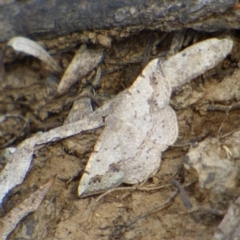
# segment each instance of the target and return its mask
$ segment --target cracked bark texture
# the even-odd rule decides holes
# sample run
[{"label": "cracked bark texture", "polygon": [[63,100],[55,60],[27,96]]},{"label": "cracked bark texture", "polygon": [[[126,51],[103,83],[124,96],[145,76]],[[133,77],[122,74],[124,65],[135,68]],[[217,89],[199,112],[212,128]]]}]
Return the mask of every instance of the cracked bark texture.
[{"label": "cracked bark texture", "polygon": [[238,12],[232,8],[238,2],[235,0],[174,0],[169,1],[165,0],[102,0],[73,0],[69,1],[61,0],[30,0],[26,1],[6,0],[0,0],[0,42],[4,42],[15,36],[20,35],[37,39],[49,39],[72,33],[78,31],[105,29],[115,29],[120,30],[129,27],[133,27],[139,31],[143,29],[159,29],[165,31],[171,31],[186,28],[192,28],[196,30],[211,31],[220,31],[239,27]]}]

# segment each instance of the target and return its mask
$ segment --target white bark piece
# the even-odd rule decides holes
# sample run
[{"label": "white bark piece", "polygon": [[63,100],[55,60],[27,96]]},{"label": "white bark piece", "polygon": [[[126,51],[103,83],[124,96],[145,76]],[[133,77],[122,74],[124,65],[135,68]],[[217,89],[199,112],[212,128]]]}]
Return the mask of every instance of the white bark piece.
[{"label": "white bark piece", "polygon": [[171,85],[173,89],[177,88],[191,81],[192,79],[197,77],[218,64],[230,53],[233,46],[233,42],[230,38],[220,39],[213,38],[205,41],[200,42],[189,47],[171,57],[166,61],[164,62],[162,67],[164,73],[169,80]]},{"label": "white bark piece", "polygon": [[6,216],[0,219],[0,240],[6,240],[8,235],[12,232],[21,219],[37,209],[52,185],[55,178],[51,178],[48,182],[32,194],[31,194],[29,198],[26,199],[17,206],[10,211]]},{"label": "white bark piece", "polygon": [[11,46],[15,51],[23,52],[23,53],[31,55],[39,59],[45,63],[53,69],[58,72],[62,71],[61,70],[60,66],[56,63],[54,59],[50,56],[46,50],[42,48],[39,44],[27,38],[23,37],[14,37],[8,41],[7,46]]},{"label": "white bark piece", "polygon": [[[150,62],[129,90],[124,91],[111,101],[87,116],[80,120],[51,130],[44,133],[35,135],[21,143],[17,148],[16,152],[12,155],[2,172],[0,176],[0,204],[9,190],[22,182],[31,164],[34,146],[60,140],[87,130],[98,128],[106,124],[106,128],[96,144],[95,149],[86,168],[90,172],[86,172],[81,180],[78,193],[82,196],[101,191],[113,186],[118,185],[122,182],[132,183],[145,180],[157,171],[159,167],[161,159],[161,152],[174,142],[177,134],[177,124],[174,110],[169,105],[171,90],[167,80],[174,86],[180,86],[191,79],[201,74],[223,60],[226,55],[230,53],[233,42],[229,39],[218,40],[216,39],[210,39],[197,44],[198,48],[194,45],[184,50],[186,55],[177,54],[178,58],[174,56],[162,64],[163,74],[160,71],[157,58]],[[202,43],[204,45],[209,44],[214,46],[204,53],[205,58],[209,60],[205,64],[201,64],[201,70],[195,67],[198,63],[198,59],[195,57],[191,59],[186,58],[188,51],[192,52],[194,48],[196,55]],[[178,68],[174,71],[169,67],[167,62],[172,59],[176,61],[180,61],[183,67],[190,64],[189,73],[180,78],[182,70]],[[100,159],[104,166],[98,169],[94,166],[98,159],[98,154],[104,158]],[[112,148],[115,145],[116,149],[111,150],[102,148],[110,144]],[[215,44],[220,45],[228,43],[228,47],[215,47]],[[144,169],[144,165],[139,164],[139,162],[145,163],[146,171]],[[102,152],[95,152],[98,148]],[[178,76],[181,81],[176,81]],[[150,157],[149,162],[145,158]],[[219,54],[213,53],[217,50]],[[136,178],[132,173],[136,173]],[[98,182],[100,178],[103,182]],[[188,57],[195,56],[193,54]],[[149,165],[153,163],[153,167]]]},{"label": "white bark piece", "polygon": [[18,146],[17,150],[12,154],[9,160],[2,171],[0,177],[0,202],[1,204],[3,198],[8,192],[11,189],[22,182],[24,179],[25,175],[28,170],[31,163],[32,157],[33,152],[36,141],[36,138],[31,138],[26,140]]},{"label": "white bark piece", "polygon": [[61,95],[66,92],[70,87],[78,81],[85,76],[99,64],[103,58],[103,49],[94,49],[96,50],[90,49],[90,50],[86,48],[86,45],[82,45],[76,53],[74,57],[69,65],[62,78],[57,89],[57,95]]}]

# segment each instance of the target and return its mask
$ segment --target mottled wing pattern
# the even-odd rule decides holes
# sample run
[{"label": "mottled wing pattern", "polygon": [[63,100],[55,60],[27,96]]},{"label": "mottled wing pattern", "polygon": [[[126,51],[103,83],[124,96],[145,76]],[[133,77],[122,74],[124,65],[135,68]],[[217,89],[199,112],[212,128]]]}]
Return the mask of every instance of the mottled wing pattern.
[{"label": "mottled wing pattern", "polygon": [[153,125],[151,130],[138,150],[133,158],[123,161],[122,164],[124,164],[124,172],[125,174],[123,182],[130,184],[135,184],[143,181],[154,175],[159,168],[161,163],[161,152],[165,151],[169,145],[172,145],[175,141],[178,135],[178,128],[176,115],[173,109],[169,105],[167,107],[158,112],[153,114],[152,117]]},{"label": "mottled wing pattern", "polygon": [[[177,121],[174,111],[168,106],[171,92],[171,89],[167,80],[163,75],[159,67],[158,58],[149,63],[133,84],[122,96],[114,110],[113,114],[106,117],[105,128],[98,140],[95,146],[94,151],[91,155],[80,183],[78,191],[80,196],[85,196],[100,192],[119,185],[123,182],[130,183],[136,183],[145,180],[155,172],[160,165],[161,159],[161,152],[165,150],[169,144],[173,143],[177,135]],[[171,135],[168,137],[168,130]]]}]

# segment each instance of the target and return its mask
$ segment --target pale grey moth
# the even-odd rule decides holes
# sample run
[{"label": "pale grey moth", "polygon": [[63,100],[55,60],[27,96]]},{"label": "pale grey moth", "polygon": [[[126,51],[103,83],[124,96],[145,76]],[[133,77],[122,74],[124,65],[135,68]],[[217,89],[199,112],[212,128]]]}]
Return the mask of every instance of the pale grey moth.
[{"label": "pale grey moth", "polygon": [[170,145],[174,143],[178,135],[178,127],[176,115],[174,111],[169,105],[171,90],[168,79],[166,78],[161,70],[159,60],[155,59],[148,64],[137,78],[131,87],[122,94],[114,108],[112,114],[106,117],[105,122],[105,128],[96,144],[93,152],[90,157],[84,173],[80,182],[78,192],[80,196],[85,196],[101,192],[117,186],[123,182],[125,183],[134,184],[144,181],[154,174],[159,169],[161,161],[161,153]]}]

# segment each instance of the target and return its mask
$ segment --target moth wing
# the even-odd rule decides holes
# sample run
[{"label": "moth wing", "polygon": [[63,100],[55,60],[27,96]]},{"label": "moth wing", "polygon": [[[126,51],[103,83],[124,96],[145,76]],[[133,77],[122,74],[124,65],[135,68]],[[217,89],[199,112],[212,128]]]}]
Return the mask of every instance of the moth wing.
[{"label": "moth wing", "polygon": [[134,121],[135,127],[130,124],[126,124],[121,119],[117,119],[113,114],[106,119],[106,123],[105,128],[103,132],[99,138],[89,159],[85,169],[85,172],[81,178],[78,190],[79,196],[85,196],[98,193],[113,187],[120,185],[124,181],[125,170],[121,162],[128,159],[133,159],[142,143],[143,143],[148,131],[146,128],[150,129],[152,126],[152,122],[150,117],[146,117],[144,124],[145,128],[141,132],[139,127],[140,123],[136,120]]},{"label": "moth wing", "polygon": [[168,106],[159,112],[153,114],[152,119],[154,123],[152,128],[144,142],[138,150],[137,154],[131,159],[122,162],[124,170],[125,176],[123,182],[130,184],[135,184],[143,181],[154,175],[159,168],[161,163],[161,153],[166,150],[166,148],[174,143],[178,135],[178,127],[176,115],[174,110],[169,106]]}]

